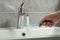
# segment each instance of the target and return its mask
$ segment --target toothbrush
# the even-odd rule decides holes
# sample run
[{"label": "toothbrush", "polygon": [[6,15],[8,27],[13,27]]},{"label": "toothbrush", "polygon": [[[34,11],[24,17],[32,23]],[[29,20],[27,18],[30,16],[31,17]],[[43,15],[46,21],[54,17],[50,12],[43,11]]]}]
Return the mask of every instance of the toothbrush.
[{"label": "toothbrush", "polygon": [[41,22],[37,22],[37,23],[30,25],[33,26],[39,26],[39,24],[43,23]]}]

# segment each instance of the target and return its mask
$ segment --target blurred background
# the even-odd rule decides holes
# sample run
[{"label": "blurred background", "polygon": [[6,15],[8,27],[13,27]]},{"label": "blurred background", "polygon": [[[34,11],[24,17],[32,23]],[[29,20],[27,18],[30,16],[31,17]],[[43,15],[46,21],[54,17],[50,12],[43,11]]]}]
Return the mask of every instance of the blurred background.
[{"label": "blurred background", "polygon": [[[30,22],[32,24],[32,23],[35,23],[38,22],[42,18],[49,14],[48,14],[58,10],[60,10],[60,0],[0,0],[0,28],[9,28],[9,27],[13,27],[16,28],[17,27],[17,19],[18,19],[18,8],[21,5],[22,1],[24,1],[24,6],[23,6],[23,9],[25,13],[29,13],[29,17],[30,17]],[[29,40],[53,40],[54,39],[54,40],[59,40],[60,38],[58,37],[55,38],[55,37],[54,38],[38,38],[38,39],[29,39]],[[56,26],[60,26],[60,23],[58,23]],[[27,40],[28,40],[28,39]]]},{"label": "blurred background", "polygon": [[[50,13],[60,9],[60,7],[59,9],[60,5],[58,4],[60,4],[60,0],[4,0],[0,0],[0,27],[3,28],[13,27],[17,27],[17,23],[18,15],[18,7],[21,5],[22,1],[24,2],[23,9],[23,10],[25,13],[29,13],[30,21],[31,24],[34,23],[38,22],[40,19]],[[56,25],[59,26],[59,23]]]}]

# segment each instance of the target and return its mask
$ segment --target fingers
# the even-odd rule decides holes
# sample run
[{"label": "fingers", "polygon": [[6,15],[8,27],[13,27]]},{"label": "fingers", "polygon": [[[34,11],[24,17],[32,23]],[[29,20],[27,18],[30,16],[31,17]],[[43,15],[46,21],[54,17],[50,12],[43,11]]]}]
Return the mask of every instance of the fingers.
[{"label": "fingers", "polygon": [[44,26],[48,27],[52,27],[53,26],[53,22],[49,20],[45,20],[42,24],[39,25],[39,27]]},{"label": "fingers", "polygon": [[43,26],[50,27],[54,26],[49,22],[46,23],[45,21],[44,23],[40,25],[40,27]]}]

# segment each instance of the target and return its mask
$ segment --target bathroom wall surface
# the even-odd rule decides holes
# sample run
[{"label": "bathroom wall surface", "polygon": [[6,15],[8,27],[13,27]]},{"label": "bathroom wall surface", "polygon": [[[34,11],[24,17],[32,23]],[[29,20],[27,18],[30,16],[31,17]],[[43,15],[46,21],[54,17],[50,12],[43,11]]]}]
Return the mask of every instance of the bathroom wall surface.
[{"label": "bathroom wall surface", "polygon": [[[7,27],[17,27],[17,23],[18,15],[18,7],[21,5],[22,1],[24,2],[23,9],[23,10],[25,13],[29,13],[30,18],[30,22],[31,24],[36,22],[41,21],[39,20],[48,14],[57,10],[59,10],[60,5],[59,7],[60,2],[59,4],[60,1],[59,0],[0,0],[0,27],[4,28]],[[57,24],[57,26],[58,26],[58,25]]]}]

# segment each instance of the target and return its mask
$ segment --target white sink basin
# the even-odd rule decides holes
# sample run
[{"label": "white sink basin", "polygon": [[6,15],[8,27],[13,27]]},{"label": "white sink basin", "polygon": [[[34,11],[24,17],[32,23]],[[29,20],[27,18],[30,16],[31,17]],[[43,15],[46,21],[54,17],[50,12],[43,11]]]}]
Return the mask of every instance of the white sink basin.
[{"label": "white sink basin", "polygon": [[[60,35],[60,27],[56,27],[46,28],[38,28],[34,27],[36,28],[29,28],[17,29],[10,29],[0,28],[0,39],[20,39],[33,38],[39,38],[48,37],[52,37]],[[23,33],[23,34],[22,35],[22,33]]]}]

